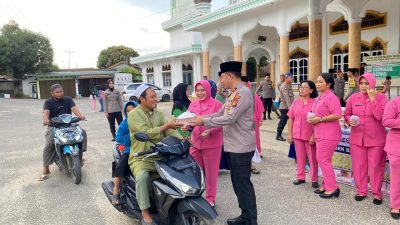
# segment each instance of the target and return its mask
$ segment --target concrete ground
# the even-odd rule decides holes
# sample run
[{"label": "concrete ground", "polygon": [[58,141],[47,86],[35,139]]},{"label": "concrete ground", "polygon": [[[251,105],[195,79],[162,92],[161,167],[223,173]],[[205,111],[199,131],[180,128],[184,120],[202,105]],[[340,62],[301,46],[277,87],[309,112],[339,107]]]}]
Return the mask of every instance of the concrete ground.
[{"label": "concrete ground", "polygon": [[[51,166],[51,177],[44,182],[38,182],[42,167],[42,152],[45,127],[42,126],[42,112],[43,100],[28,100],[0,99],[0,224],[131,224],[140,224],[115,210],[108,201],[101,187],[101,182],[111,177],[112,146],[111,137],[108,125],[103,113],[91,113],[89,100],[84,99],[75,101],[79,108],[87,117],[88,121],[80,123],[88,132],[88,151],[83,157],[87,160],[83,169],[82,183],[78,185],[73,184],[69,177],[60,173],[55,165]],[[354,188],[342,184],[340,198],[325,200],[314,194],[310,182],[299,186],[292,185],[295,173],[295,162],[287,157],[288,143],[275,141],[275,131],[278,120],[273,114],[273,120],[264,122],[261,131],[264,160],[259,166],[262,170],[260,175],[254,175],[252,179],[256,190],[259,225],[274,224],[363,224],[397,224],[389,215],[388,197],[385,196],[383,205],[377,206],[372,204],[372,195],[362,202],[355,202],[353,198],[355,194]],[[219,184],[216,204],[216,208],[220,216],[216,224],[224,224],[225,219],[237,216],[239,212],[236,198],[231,185],[229,172],[221,172],[219,178]],[[160,103],[158,108],[170,116],[171,103]]]}]

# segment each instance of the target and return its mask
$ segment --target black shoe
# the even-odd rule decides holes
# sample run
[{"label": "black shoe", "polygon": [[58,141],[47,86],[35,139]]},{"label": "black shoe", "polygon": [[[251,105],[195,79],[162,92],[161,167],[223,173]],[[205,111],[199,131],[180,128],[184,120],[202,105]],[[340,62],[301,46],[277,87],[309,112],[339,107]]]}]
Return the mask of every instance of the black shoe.
[{"label": "black shoe", "polygon": [[339,188],[337,189],[332,193],[330,194],[326,194],[326,192],[322,193],[319,195],[320,197],[326,199],[334,197],[332,196],[337,197],[341,196],[340,195],[340,190]]},{"label": "black shoe", "polygon": [[286,141],[286,139],[281,136],[277,136],[276,139],[276,140],[281,141]]},{"label": "black shoe", "polygon": [[316,189],[315,191],[314,189],[314,193],[317,194],[321,194],[325,192],[325,190]]},{"label": "black shoe", "polygon": [[228,219],[227,222],[228,225],[247,225],[248,223],[248,221],[244,218],[241,216],[231,219]]},{"label": "black shoe", "polygon": [[312,188],[319,188],[319,186],[318,182],[312,182]]},{"label": "black shoe", "polygon": [[305,180],[295,179],[297,180],[293,181],[294,186],[295,185],[299,185],[305,183]]},{"label": "black shoe", "polygon": [[266,120],[266,116],[265,117],[264,115],[263,120]]},{"label": "black shoe", "polygon": [[364,200],[367,196],[363,196],[357,195],[354,197],[355,201],[360,201]]},{"label": "black shoe", "polygon": [[374,198],[373,200],[373,204],[377,205],[381,205],[382,203],[382,199],[380,199]]},{"label": "black shoe", "polygon": [[273,119],[269,116],[268,115],[268,120],[272,120]]},{"label": "black shoe", "polygon": [[111,141],[114,142],[115,141],[115,137],[114,139],[113,137]]},{"label": "black shoe", "polygon": [[400,218],[400,213],[398,213],[390,212],[392,218],[396,220],[399,220]]}]

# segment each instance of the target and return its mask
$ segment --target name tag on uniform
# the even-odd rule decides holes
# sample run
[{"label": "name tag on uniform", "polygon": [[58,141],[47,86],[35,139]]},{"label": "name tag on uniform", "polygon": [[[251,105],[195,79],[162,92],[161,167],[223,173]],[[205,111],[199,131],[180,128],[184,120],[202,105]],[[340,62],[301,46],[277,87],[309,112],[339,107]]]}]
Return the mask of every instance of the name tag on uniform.
[{"label": "name tag on uniform", "polygon": [[363,106],[363,104],[357,104],[354,106]]}]

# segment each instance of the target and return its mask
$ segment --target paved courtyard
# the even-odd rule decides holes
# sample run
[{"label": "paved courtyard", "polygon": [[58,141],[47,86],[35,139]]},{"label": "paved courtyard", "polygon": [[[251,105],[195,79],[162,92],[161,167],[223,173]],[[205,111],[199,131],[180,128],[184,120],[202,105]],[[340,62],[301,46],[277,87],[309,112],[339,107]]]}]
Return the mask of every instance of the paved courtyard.
[{"label": "paved courtyard", "polygon": [[[42,167],[42,152],[45,127],[42,126],[42,112],[43,100],[28,100],[0,99],[0,224],[97,224],[140,224],[115,210],[108,201],[101,187],[101,182],[111,176],[112,147],[111,136],[108,125],[103,113],[91,113],[89,100],[85,99],[75,101],[79,108],[87,117],[87,121],[80,123],[88,132],[88,150],[83,157],[87,160],[83,169],[82,183],[78,185],[73,184],[70,178],[60,173],[55,165],[51,166],[51,177],[44,182],[38,182]],[[304,185],[296,186],[292,185],[295,172],[295,162],[287,157],[288,144],[275,141],[276,116],[274,120],[265,122],[261,132],[264,160],[259,166],[262,170],[260,175],[254,175],[252,179],[256,190],[259,220],[259,225],[276,224],[386,224],[397,224],[389,215],[388,196],[384,197],[384,203],[380,206],[372,205],[372,195],[362,202],[354,202],[355,191],[352,187],[341,185],[342,192],[339,198],[326,200],[320,198],[314,194],[309,181]],[[230,181],[229,172],[221,172],[219,178],[219,184],[216,204],[219,217],[217,224],[224,224],[225,219],[237,216],[239,212],[236,199]],[[169,116],[171,112],[171,103],[160,103],[158,108]]]}]

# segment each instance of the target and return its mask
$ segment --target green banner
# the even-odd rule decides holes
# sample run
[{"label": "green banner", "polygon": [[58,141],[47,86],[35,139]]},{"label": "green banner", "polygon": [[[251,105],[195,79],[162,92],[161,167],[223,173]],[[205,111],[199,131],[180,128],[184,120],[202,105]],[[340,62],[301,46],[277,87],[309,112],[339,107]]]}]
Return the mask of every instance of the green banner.
[{"label": "green banner", "polygon": [[376,64],[374,65],[371,65],[371,71],[374,75],[375,73],[376,78],[381,79],[385,79],[386,76],[390,76],[393,78],[400,78],[400,63],[384,63],[380,65]]}]

